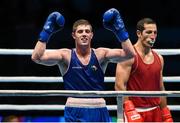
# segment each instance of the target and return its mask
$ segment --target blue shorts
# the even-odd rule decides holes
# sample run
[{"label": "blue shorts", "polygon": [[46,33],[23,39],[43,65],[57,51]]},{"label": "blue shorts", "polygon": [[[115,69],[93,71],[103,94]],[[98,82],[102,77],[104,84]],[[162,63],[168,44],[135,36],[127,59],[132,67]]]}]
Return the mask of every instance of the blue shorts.
[{"label": "blue shorts", "polygon": [[111,117],[110,119],[109,113],[107,109],[107,107],[90,108],[86,108],[82,107],[84,108],[76,107],[65,107],[64,115],[66,123],[67,122],[111,122]]}]

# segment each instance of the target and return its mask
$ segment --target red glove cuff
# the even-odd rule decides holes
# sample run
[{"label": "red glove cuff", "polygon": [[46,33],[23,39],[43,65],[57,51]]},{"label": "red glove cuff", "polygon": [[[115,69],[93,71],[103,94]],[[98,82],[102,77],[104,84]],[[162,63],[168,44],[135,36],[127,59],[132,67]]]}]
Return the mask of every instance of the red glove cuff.
[{"label": "red glove cuff", "polygon": [[144,121],[140,114],[136,111],[135,107],[132,101],[128,100],[126,102],[125,100],[123,107],[124,105],[124,109],[125,117],[126,117],[128,122],[143,122]]},{"label": "red glove cuff", "polygon": [[135,109],[135,107],[132,101],[130,100],[126,100],[128,101],[125,101],[123,106],[124,108],[124,110],[126,110],[130,111]]},{"label": "red glove cuff", "polygon": [[171,117],[171,113],[168,107],[163,107],[165,108],[161,109],[163,120],[163,121],[168,122],[173,122],[172,115]]}]

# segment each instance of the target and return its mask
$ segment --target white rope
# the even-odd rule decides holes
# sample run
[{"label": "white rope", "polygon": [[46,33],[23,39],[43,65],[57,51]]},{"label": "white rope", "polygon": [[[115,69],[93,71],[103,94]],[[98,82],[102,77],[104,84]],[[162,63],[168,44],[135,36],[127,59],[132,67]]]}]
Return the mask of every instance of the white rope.
[{"label": "white rope", "polygon": [[[31,55],[33,50],[31,49],[0,49],[0,55]],[[180,49],[153,49],[162,55],[180,55]],[[53,49],[47,49],[50,50],[55,50]]]},{"label": "white rope", "polygon": [[[40,82],[44,83],[53,82],[63,82],[63,81],[62,77],[45,77],[29,76],[22,76],[24,77],[20,76],[19,77],[17,76],[8,76],[4,77],[6,76],[1,76],[0,78],[0,82]],[[165,76],[167,77],[163,77],[163,81],[166,82],[180,82],[180,76]],[[115,77],[105,77],[105,82],[111,83],[112,81],[114,84],[115,80]]]},{"label": "white rope", "polygon": [[[33,51],[32,49],[0,49],[0,55],[31,55]],[[49,50],[51,50],[50,48]]]},{"label": "white rope", "polygon": [[0,96],[66,96],[83,97],[110,97],[127,96],[132,96],[149,97],[157,97],[161,96],[174,97],[180,97],[180,91],[85,91],[67,90],[0,90]]},{"label": "white rope", "polygon": [[[49,105],[50,104],[46,105],[42,104],[31,105],[27,104],[29,105],[19,105],[5,104],[1,104],[0,106],[0,110],[17,110],[21,111],[36,110],[42,111],[46,110],[51,111],[51,110],[56,111],[63,111],[65,107],[65,105],[53,105],[55,104],[51,105],[53,104]],[[169,110],[176,111],[180,111],[180,105],[169,105],[167,106],[171,109]],[[113,111],[117,110],[117,105],[107,105],[108,110]]]},{"label": "white rope", "polygon": [[63,81],[62,77],[37,77],[33,76],[23,77],[14,77],[10,76],[12,77],[0,77],[0,82],[44,82],[42,83],[51,82],[63,82]]},{"label": "white rope", "polygon": [[27,104],[29,105],[19,105],[5,104],[1,104],[0,106],[0,110],[22,110],[20,111],[25,110],[50,110],[48,111],[53,110],[64,110],[64,107],[66,106],[62,105],[45,105],[41,104],[31,105]]},{"label": "white rope", "polygon": [[163,55],[180,55],[180,49],[153,49],[156,51],[160,54]]}]

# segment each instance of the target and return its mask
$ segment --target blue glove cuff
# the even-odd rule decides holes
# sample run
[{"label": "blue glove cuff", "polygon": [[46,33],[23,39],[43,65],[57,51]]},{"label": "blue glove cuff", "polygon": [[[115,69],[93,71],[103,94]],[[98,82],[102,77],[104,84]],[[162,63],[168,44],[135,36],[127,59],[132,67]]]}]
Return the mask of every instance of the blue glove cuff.
[{"label": "blue glove cuff", "polygon": [[39,36],[39,41],[43,42],[48,43],[49,37],[50,39],[50,34],[48,33],[44,30],[42,30]]},{"label": "blue glove cuff", "polygon": [[129,35],[127,31],[119,31],[115,33],[117,38],[118,38],[119,43],[120,42],[123,42],[127,40],[129,37]]}]

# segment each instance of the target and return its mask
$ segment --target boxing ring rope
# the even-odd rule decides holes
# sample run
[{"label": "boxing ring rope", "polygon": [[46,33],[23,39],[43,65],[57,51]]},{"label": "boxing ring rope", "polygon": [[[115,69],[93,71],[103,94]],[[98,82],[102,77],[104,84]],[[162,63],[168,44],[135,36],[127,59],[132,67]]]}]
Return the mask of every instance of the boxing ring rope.
[{"label": "boxing ring rope", "polygon": [[[20,76],[21,77],[17,76],[0,76],[0,82],[37,82],[46,83],[59,82],[63,82],[63,78],[61,77],[53,76],[55,77],[42,77],[38,76],[40,77],[36,76],[22,76],[24,77]],[[167,77],[163,77],[163,81],[166,82],[180,82],[180,76],[165,76]],[[114,82],[115,82],[115,77],[105,77],[105,82],[109,83]]]},{"label": "boxing ring rope", "polygon": [[[155,97],[163,96],[172,97],[180,97],[180,91],[79,91],[59,90],[43,90],[39,91],[35,90],[0,90],[0,97],[7,96],[58,96],[62,96],[93,97],[116,97],[117,99],[117,105],[107,105],[108,110],[117,110],[117,115],[118,121],[122,121],[123,117],[123,97],[126,96],[137,96],[150,97],[148,96]],[[12,76],[3,76],[5,77],[0,77],[0,82],[63,82],[63,81],[62,77],[46,77],[26,76],[22,77]],[[64,110],[64,105],[19,105],[1,104],[0,106],[0,110]],[[31,55],[33,51],[32,49],[0,49],[0,55]],[[153,49],[156,51],[160,54],[163,55],[180,55],[180,49]],[[166,76],[168,77],[163,77],[163,81],[166,82],[180,82],[180,76]],[[168,105],[168,107],[172,110],[178,111],[180,110],[180,106],[178,105]],[[105,82],[113,82],[115,81],[115,77],[105,77]],[[47,49],[50,51],[56,50],[54,49]]]},{"label": "boxing ring rope", "polygon": [[[33,51],[32,49],[0,49],[0,55],[31,55]],[[162,55],[180,55],[180,49],[153,49]],[[56,49],[48,49],[49,51],[54,50]]]},{"label": "boxing ring rope", "polygon": [[151,96],[152,97],[166,96],[167,97],[180,97],[180,91],[85,91],[67,90],[0,90],[0,97],[5,96],[63,96],[84,97],[110,97],[127,96],[134,96],[147,97]]},{"label": "boxing ring rope", "polygon": [[[21,105],[5,104],[1,104],[0,106],[0,110],[11,110],[24,111],[33,110],[42,111],[46,110],[51,111],[63,111],[65,107],[65,105],[49,104],[45,104],[47,105],[43,104],[43,105],[41,104],[29,105],[31,104],[27,105]],[[168,108],[171,110],[176,111],[180,111],[180,106],[178,105],[168,105]],[[117,110],[117,105],[107,105],[108,110],[111,111]]]},{"label": "boxing ring rope", "polygon": [[[118,122],[124,121],[123,120],[123,96],[133,96],[150,97],[148,96],[155,97],[163,96],[170,97],[180,97],[180,91],[81,91],[63,90],[27,90],[0,90],[0,97],[5,96],[65,96],[82,97],[116,97],[117,99],[117,114]],[[7,106],[9,105],[4,105]]]}]

